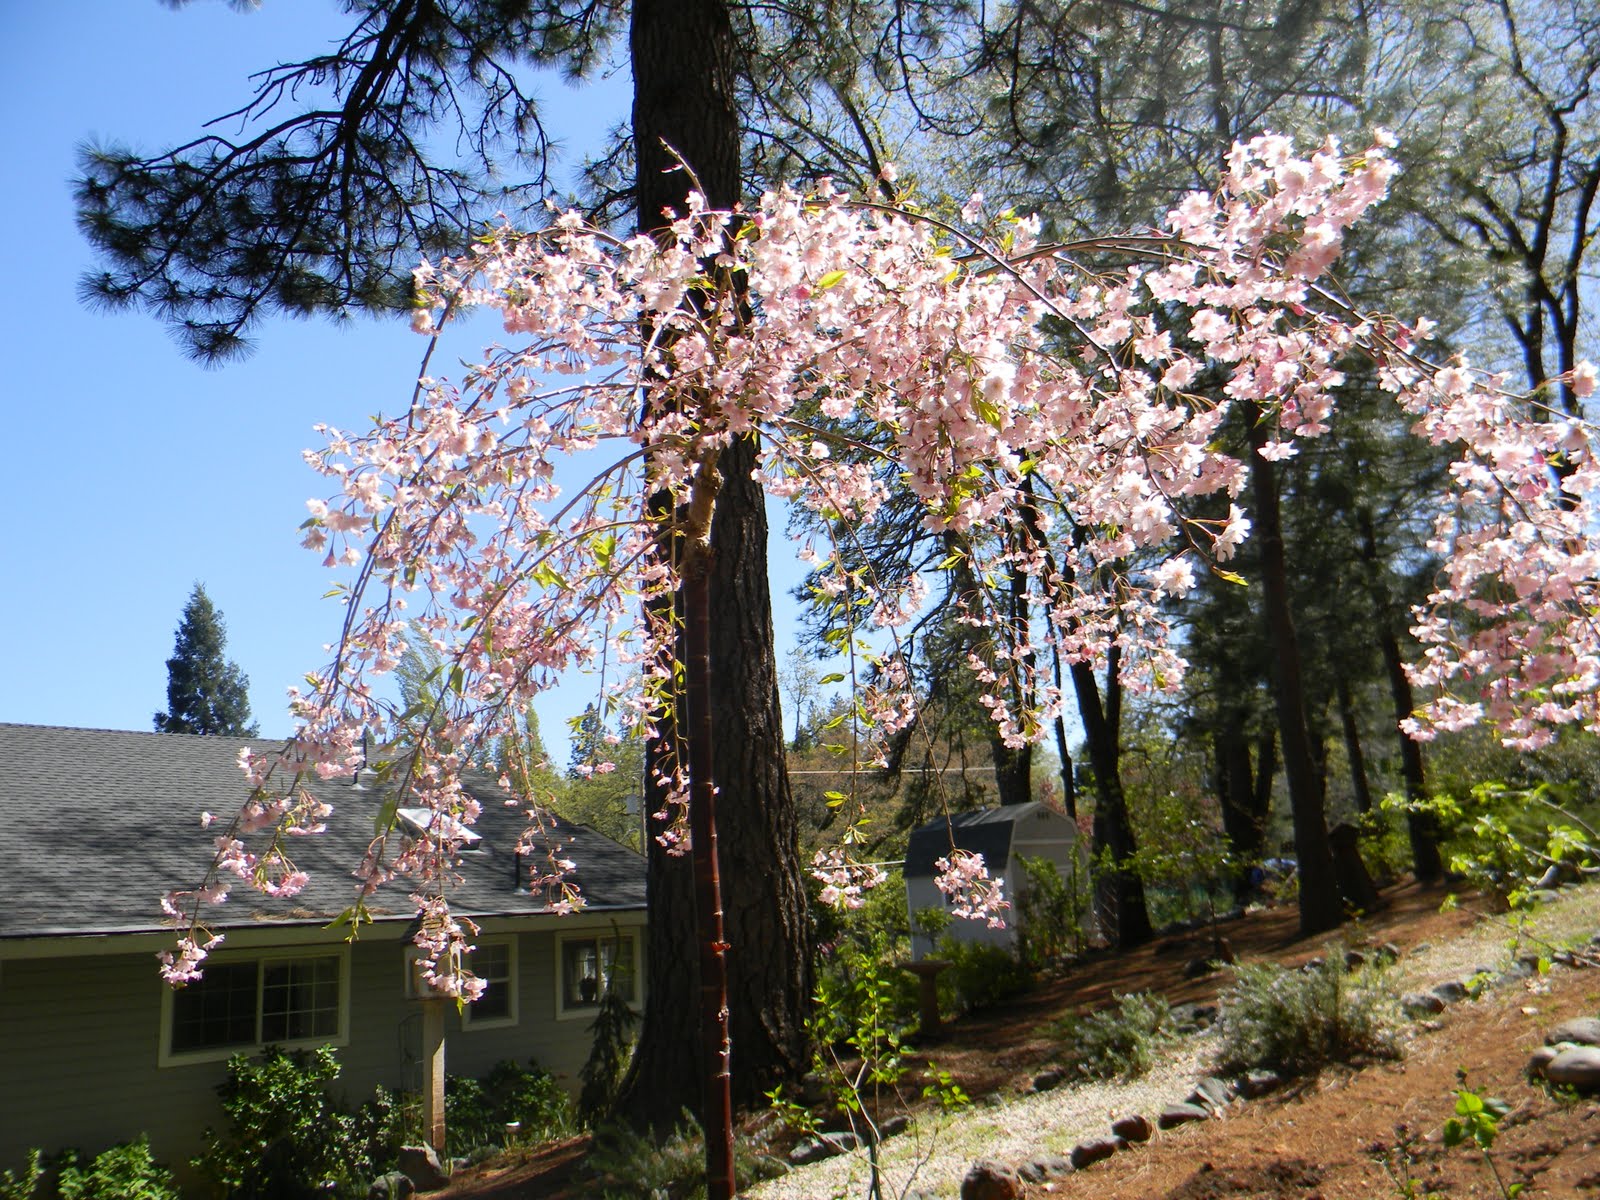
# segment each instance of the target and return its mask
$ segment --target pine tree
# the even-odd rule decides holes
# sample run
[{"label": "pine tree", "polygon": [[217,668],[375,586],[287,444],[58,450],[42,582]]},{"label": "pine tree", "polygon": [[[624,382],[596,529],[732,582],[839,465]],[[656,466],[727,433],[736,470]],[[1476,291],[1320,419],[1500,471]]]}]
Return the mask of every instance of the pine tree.
[{"label": "pine tree", "polygon": [[248,680],[236,664],[224,658],[226,634],[222,619],[200,583],[195,584],[176,632],[174,655],[168,659],[168,711],[155,714],[154,727],[159,732],[233,736],[256,736],[259,728],[249,720]]}]

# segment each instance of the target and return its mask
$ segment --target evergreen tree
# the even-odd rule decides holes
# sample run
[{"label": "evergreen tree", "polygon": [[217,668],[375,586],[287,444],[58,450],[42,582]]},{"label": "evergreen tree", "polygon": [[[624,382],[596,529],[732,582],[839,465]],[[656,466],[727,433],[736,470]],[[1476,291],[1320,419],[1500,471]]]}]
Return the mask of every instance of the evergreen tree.
[{"label": "evergreen tree", "polygon": [[231,736],[256,736],[259,728],[249,719],[248,680],[236,664],[223,657],[226,638],[224,622],[200,583],[195,584],[176,632],[174,655],[168,659],[168,711],[155,714],[154,727],[159,732]]}]

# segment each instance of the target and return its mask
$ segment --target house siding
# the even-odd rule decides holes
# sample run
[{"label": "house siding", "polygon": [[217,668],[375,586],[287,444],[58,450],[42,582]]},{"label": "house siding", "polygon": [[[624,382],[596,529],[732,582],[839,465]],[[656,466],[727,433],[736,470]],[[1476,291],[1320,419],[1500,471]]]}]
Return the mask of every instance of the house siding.
[{"label": "house siding", "polygon": [[200,1131],[221,1118],[214,1087],[226,1076],[224,1063],[214,1062],[163,1070],[157,1068],[162,1014],[161,986],[151,956],[132,954],[80,959],[6,960],[0,968],[0,1023],[6,1052],[0,1056],[0,1093],[7,1111],[0,1125],[0,1168],[20,1168],[30,1146],[53,1152],[75,1146],[91,1153],[147,1133],[158,1154],[176,1169],[201,1148]]},{"label": "house siding", "polygon": [[[91,1153],[147,1133],[156,1157],[170,1166],[191,1193],[199,1181],[187,1162],[203,1148],[202,1130],[225,1121],[215,1089],[226,1077],[225,1061],[159,1063],[163,1020],[162,988],[150,953],[40,959],[8,958],[0,965],[0,1167],[20,1169],[31,1146],[51,1152],[74,1146]],[[406,946],[395,932],[381,928],[350,947],[347,1043],[336,1050],[343,1070],[335,1089],[348,1103],[359,1104],[379,1085],[394,1089],[421,1088],[421,1001],[405,997]],[[446,1057],[449,1074],[477,1077],[502,1060],[535,1061],[574,1092],[589,1046],[587,1020],[556,1020],[557,930],[507,933],[516,943],[517,1024],[489,1028],[465,1026],[452,1007],[446,1014]],[[623,928],[642,938],[642,913],[629,913]],[[285,954],[315,954],[323,946],[286,946]],[[251,954],[271,954],[271,948],[252,948]]]}]

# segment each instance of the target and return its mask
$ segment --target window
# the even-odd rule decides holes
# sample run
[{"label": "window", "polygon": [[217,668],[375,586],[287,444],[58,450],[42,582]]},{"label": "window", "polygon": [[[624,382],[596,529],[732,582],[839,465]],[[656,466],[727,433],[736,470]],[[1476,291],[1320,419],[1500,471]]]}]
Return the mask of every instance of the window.
[{"label": "window", "polygon": [[630,934],[562,938],[558,940],[558,1015],[578,1015],[591,1012],[598,1007],[601,994],[608,981],[629,1004],[637,1003],[637,943],[634,935]]},{"label": "window", "polygon": [[480,939],[468,961],[469,969],[488,984],[483,994],[466,1008],[463,1017],[463,1027],[469,1029],[511,1025],[517,1021],[516,942],[511,938],[492,940]]},{"label": "window", "polygon": [[339,963],[335,957],[263,964],[261,1041],[274,1043],[337,1036],[339,1014]]},{"label": "window", "polygon": [[211,962],[200,979],[175,992],[164,990],[165,1036],[160,1057],[164,1065],[170,1060],[207,1061],[268,1044],[323,1044],[343,1041],[347,968],[347,955],[340,953]]}]

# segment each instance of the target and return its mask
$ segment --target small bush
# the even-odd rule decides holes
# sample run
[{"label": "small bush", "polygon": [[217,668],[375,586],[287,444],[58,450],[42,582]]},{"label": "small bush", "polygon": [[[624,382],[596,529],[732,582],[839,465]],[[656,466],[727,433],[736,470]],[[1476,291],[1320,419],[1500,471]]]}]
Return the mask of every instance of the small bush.
[{"label": "small bush", "polygon": [[1018,858],[1028,881],[1020,894],[1017,924],[1020,956],[1030,969],[1038,971],[1069,953],[1081,953],[1087,941],[1090,900],[1087,885],[1087,872],[1074,870],[1064,880],[1054,860],[1041,856]]},{"label": "small bush", "polygon": [[325,1088],[341,1073],[338,1061],[329,1047],[289,1053],[278,1047],[267,1047],[258,1059],[238,1054],[228,1060],[228,1078],[217,1088],[231,1125],[226,1135],[206,1130],[206,1149],[193,1165],[225,1195],[246,1200],[325,1200],[330,1196],[363,1197],[373,1169],[364,1124],[343,1109]]},{"label": "small bush", "polygon": [[608,981],[601,998],[596,1017],[589,1028],[592,1039],[590,1053],[580,1071],[581,1087],[577,1107],[577,1119],[586,1126],[593,1126],[610,1115],[634,1046],[633,1030],[640,1016],[628,1004],[612,979]]},{"label": "small bush", "polygon": [[1233,1073],[1264,1067],[1295,1075],[1313,1074],[1330,1063],[1399,1058],[1398,1032],[1402,1024],[1397,997],[1378,967],[1368,965],[1351,974],[1344,969],[1342,951],[1330,946],[1322,965],[1312,970],[1291,970],[1273,965],[1251,964],[1237,967],[1238,980],[1221,998],[1219,1069]]},{"label": "small bush", "polygon": [[152,1158],[147,1138],[142,1137],[135,1141],[114,1146],[100,1153],[86,1166],[80,1166],[78,1152],[68,1151],[61,1157],[58,1189],[61,1200],[178,1200],[179,1192],[171,1172]]},{"label": "small bush", "polygon": [[547,1140],[570,1132],[574,1126],[571,1103],[555,1078],[531,1062],[527,1069],[508,1059],[496,1064],[482,1079],[449,1076],[446,1082],[446,1130],[451,1150],[456,1154],[483,1147],[498,1147],[505,1142],[505,1125],[516,1121],[521,1127],[520,1137],[526,1141]]},{"label": "small bush", "polygon": [[[604,1200],[701,1200],[705,1195],[705,1145],[699,1125],[687,1111],[678,1127],[660,1143],[625,1125],[609,1124],[597,1129],[586,1164]],[[765,1139],[740,1138],[735,1147],[735,1171],[741,1185],[746,1186],[783,1174],[783,1164],[766,1154]]]},{"label": "small bush", "polygon": [[939,942],[937,956],[952,963],[952,968],[941,975],[939,980],[942,1006],[974,1011],[1000,1004],[1031,989],[1035,978],[1027,966],[1008,950],[998,946],[959,940],[947,934]]},{"label": "small bush", "polygon": [[1059,1026],[1072,1069],[1080,1078],[1102,1080],[1138,1078],[1148,1073],[1155,1063],[1157,1054],[1176,1039],[1177,1034],[1170,1006],[1163,997],[1146,992],[1118,996],[1115,1007],[1081,1017],[1067,1017]]}]

